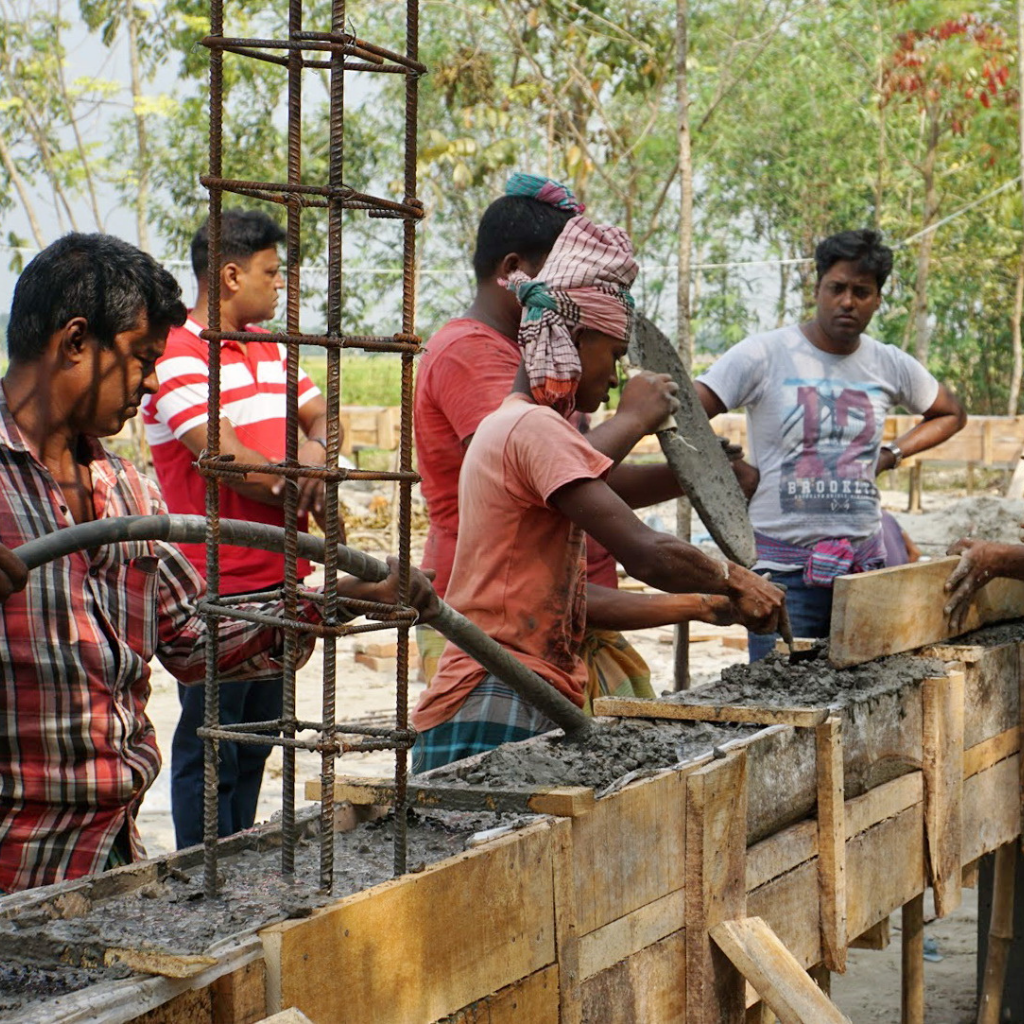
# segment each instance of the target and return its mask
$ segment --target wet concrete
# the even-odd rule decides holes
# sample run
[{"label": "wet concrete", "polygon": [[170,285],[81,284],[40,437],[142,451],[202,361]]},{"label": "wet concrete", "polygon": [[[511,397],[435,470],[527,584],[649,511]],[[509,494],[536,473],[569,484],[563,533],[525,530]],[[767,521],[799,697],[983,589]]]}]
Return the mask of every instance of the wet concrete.
[{"label": "wet concrete", "polygon": [[470,765],[456,765],[430,773],[429,780],[495,786],[587,786],[601,791],[629,773],[665,768],[710,753],[716,745],[752,734],[757,728],[703,723],[653,723],[641,720],[617,719],[602,722],[583,743],[569,742],[559,734],[503,746],[487,753]]},{"label": "wet concrete", "polygon": [[[146,883],[133,893],[95,903],[81,900],[74,917],[54,919],[51,906],[26,910],[0,923],[0,1019],[30,1004],[130,974],[124,967],[102,968],[104,954],[108,948],[127,948],[178,955],[204,954],[218,941],[249,933],[275,921],[308,916],[314,908],[393,878],[393,816],[335,835],[335,883],[333,896],[319,892],[319,837],[300,840],[295,853],[295,882],[285,881],[280,873],[280,850],[247,850],[220,861],[221,893],[213,901],[204,897],[202,867],[186,871],[175,869],[163,881]],[[527,820],[487,813],[433,812],[426,814],[411,813],[408,834],[408,866],[413,872],[466,849],[468,840],[479,831]]]},{"label": "wet concrete", "polygon": [[949,645],[962,646],[977,646],[992,647],[1007,643],[1019,643],[1024,642],[1024,620],[1018,620],[1010,622],[983,627],[970,633],[945,642]]},{"label": "wet concrete", "polygon": [[790,665],[787,654],[772,653],[765,660],[749,665],[735,665],[723,670],[721,681],[687,691],[665,695],[662,699],[688,704],[759,706],[772,707],[843,707],[918,684],[926,678],[946,675],[945,663],[938,659],[896,655],[846,669],[835,669],[827,660],[827,647],[824,641],[818,648],[818,658]]}]

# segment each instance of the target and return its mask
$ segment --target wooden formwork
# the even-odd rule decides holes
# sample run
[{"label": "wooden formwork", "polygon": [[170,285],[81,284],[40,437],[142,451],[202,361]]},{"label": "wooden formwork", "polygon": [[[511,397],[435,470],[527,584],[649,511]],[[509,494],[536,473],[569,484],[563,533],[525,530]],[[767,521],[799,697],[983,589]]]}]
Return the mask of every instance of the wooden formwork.
[{"label": "wooden formwork", "polygon": [[[631,1024],[731,1024],[762,1019],[761,999],[783,1020],[824,1022],[845,1020],[807,974],[844,969],[847,947],[860,936],[874,943],[891,912],[914,903],[931,884],[940,915],[957,906],[963,868],[1020,834],[1021,648],[1008,644],[987,648],[946,645],[923,652],[947,660],[949,672],[848,714],[817,710],[788,725],[783,714],[765,715],[775,723],[691,763],[644,778],[596,801],[590,789],[491,792],[493,804],[543,812],[533,823],[427,868],[342,899],[304,919],[273,925],[221,952],[216,965],[188,979],[153,978],[108,984],[45,1005],[22,1020],[245,1024],[294,1006],[316,1024],[547,1021]],[[381,784],[340,781],[335,796],[380,803],[389,795]],[[0,915],[40,904],[39,893],[0,899]],[[420,786],[417,800],[426,803],[457,799]],[[122,886],[160,869],[122,869]]]}]

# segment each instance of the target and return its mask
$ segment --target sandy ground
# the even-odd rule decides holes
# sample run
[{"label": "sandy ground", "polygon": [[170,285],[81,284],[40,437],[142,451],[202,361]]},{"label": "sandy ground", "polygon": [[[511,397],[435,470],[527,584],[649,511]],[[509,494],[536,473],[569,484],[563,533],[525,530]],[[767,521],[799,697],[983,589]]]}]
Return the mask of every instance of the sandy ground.
[{"label": "sandy ground", "polygon": [[[976,902],[974,891],[966,890],[963,907],[949,918],[926,925],[926,935],[937,942],[942,961],[926,964],[929,1024],[966,1024],[972,1017],[975,966]],[[920,545],[926,556],[940,556],[951,539],[974,528],[976,534],[1014,540],[1024,507],[981,494],[969,499],[926,491],[923,515],[897,515],[903,526]],[[893,944],[885,951],[851,951],[848,974],[834,979],[833,998],[854,1021],[897,1021],[899,1014],[899,914],[892,919]],[[354,720],[394,711],[393,672],[373,670],[354,661],[356,637],[339,641],[338,720]],[[745,635],[738,627],[721,630],[695,623],[690,651],[693,684],[715,680],[725,665],[746,660]],[[170,815],[169,767],[166,763],[142,808],[138,823],[150,855],[173,850],[174,838]],[[157,664],[153,665],[153,693],[149,707],[161,749],[167,753],[179,712],[174,680]],[[629,635],[650,665],[657,690],[672,688],[672,629],[663,627]],[[297,700],[299,717],[314,721],[320,717],[322,661],[319,649],[299,675]],[[346,755],[337,764],[338,774],[390,775],[394,763],[388,753]],[[276,747],[268,763],[258,816],[263,821],[281,808],[281,757]],[[300,809],[304,804],[303,783],[319,774],[319,757],[299,752],[296,801]],[[672,505],[649,510],[646,518],[656,527],[672,523]],[[883,505],[896,511],[905,508],[906,496],[901,492],[884,492]],[[422,690],[422,683],[410,684],[410,707]],[[702,526],[695,522],[694,540],[704,541]]]}]

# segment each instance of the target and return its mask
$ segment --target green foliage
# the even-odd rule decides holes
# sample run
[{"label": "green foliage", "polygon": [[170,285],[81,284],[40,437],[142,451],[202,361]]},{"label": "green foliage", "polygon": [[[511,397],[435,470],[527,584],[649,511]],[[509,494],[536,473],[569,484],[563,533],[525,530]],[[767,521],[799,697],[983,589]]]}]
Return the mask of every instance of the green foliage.
[{"label": "green foliage", "polygon": [[[746,335],[808,314],[814,273],[808,260],[818,239],[841,228],[876,225],[896,244],[946,216],[957,215],[935,230],[926,279],[931,367],[959,391],[975,411],[1002,412],[1009,392],[1010,316],[1021,248],[1022,206],[1016,188],[956,215],[1017,175],[1016,61],[1012,4],[941,0],[690,0],[688,77],[695,189],[693,332],[703,362]],[[674,329],[679,193],[673,0],[434,0],[421,4],[420,58],[431,68],[419,87],[418,192],[427,214],[418,229],[418,330],[428,335],[473,297],[469,267],[478,217],[515,169],[543,173],[570,182],[596,218],[621,224],[633,237],[643,270],[634,289],[640,306],[670,332]],[[70,0],[0,0],[0,137],[12,156],[0,164],[0,222],[10,247],[24,243],[4,220],[20,200],[10,167],[68,222],[73,212],[85,228],[97,183],[112,182],[128,207],[146,175],[151,193],[147,214],[160,238],[158,252],[183,257],[208,200],[197,179],[208,170],[208,52],[196,42],[209,31],[207,0],[76,0],[98,56],[117,51],[133,24],[144,96],[90,133],[94,112],[125,101],[125,81],[65,73]],[[285,69],[225,54],[226,175],[272,181],[285,178]],[[352,74],[346,80],[344,180],[353,187],[392,198],[403,198],[403,76]],[[344,220],[344,326],[348,332],[389,334],[399,329],[400,225],[352,212]],[[921,237],[898,249],[896,270],[873,332],[907,346],[914,336],[915,284],[921,278]],[[397,403],[397,360],[345,355],[346,402]],[[304,101],[303,174],[309,182],[327,178],[326,92],[309,71]],[[346,15],[356,35],[402,49],[402,0],[349,0]],[[225,29],[232,36],[284,36],[284,6],[228,0]],[[306,303],[322,308],[326,262],[325,216],[306,210],[301,261],[322,273],[305,275]],[[306,28],[327,29],[331,10],[326,0],[309,0],[303,13]],[[136,113],[143,118],[150,142],[144,158],[138,151]],[[159,91],[157,70],[177,70],[176,87]],[[934,164],[934,196],[926,187],[928,160]]]},{"label": "green foliage", "polygon": [[[386,354],[374,355],[361,355],[346,351],[342,357],[342,377],[341,400],[342,405],[397,406],[401,404],[401,360],[398,356]],[[327,356],[314,354],[303,354],[301,362],[304,370],[321,391],[326,391]]]}]

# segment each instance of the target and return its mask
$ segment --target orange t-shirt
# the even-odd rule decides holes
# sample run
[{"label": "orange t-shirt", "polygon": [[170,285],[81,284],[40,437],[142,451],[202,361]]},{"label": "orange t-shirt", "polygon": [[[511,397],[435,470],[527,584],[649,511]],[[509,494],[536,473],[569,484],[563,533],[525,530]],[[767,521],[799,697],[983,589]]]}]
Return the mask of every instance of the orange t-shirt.
[{"label": "orange t-shirt", "polygon": [[[580,707],[588,672],[579,655],[585,622],[586,573],[584,535],[579,527],[546,502],[555,491],[574,481],[602,478],[614,464],[551,408],[536,405],[524,395],[514,393],[481,422],[466,453],[459,484],[459,535],[447,601]],[[450,719],[485,674],[484,668],[450,642],[443,652],[438,671],[414,712],[413,725],[422,732]]]}]

